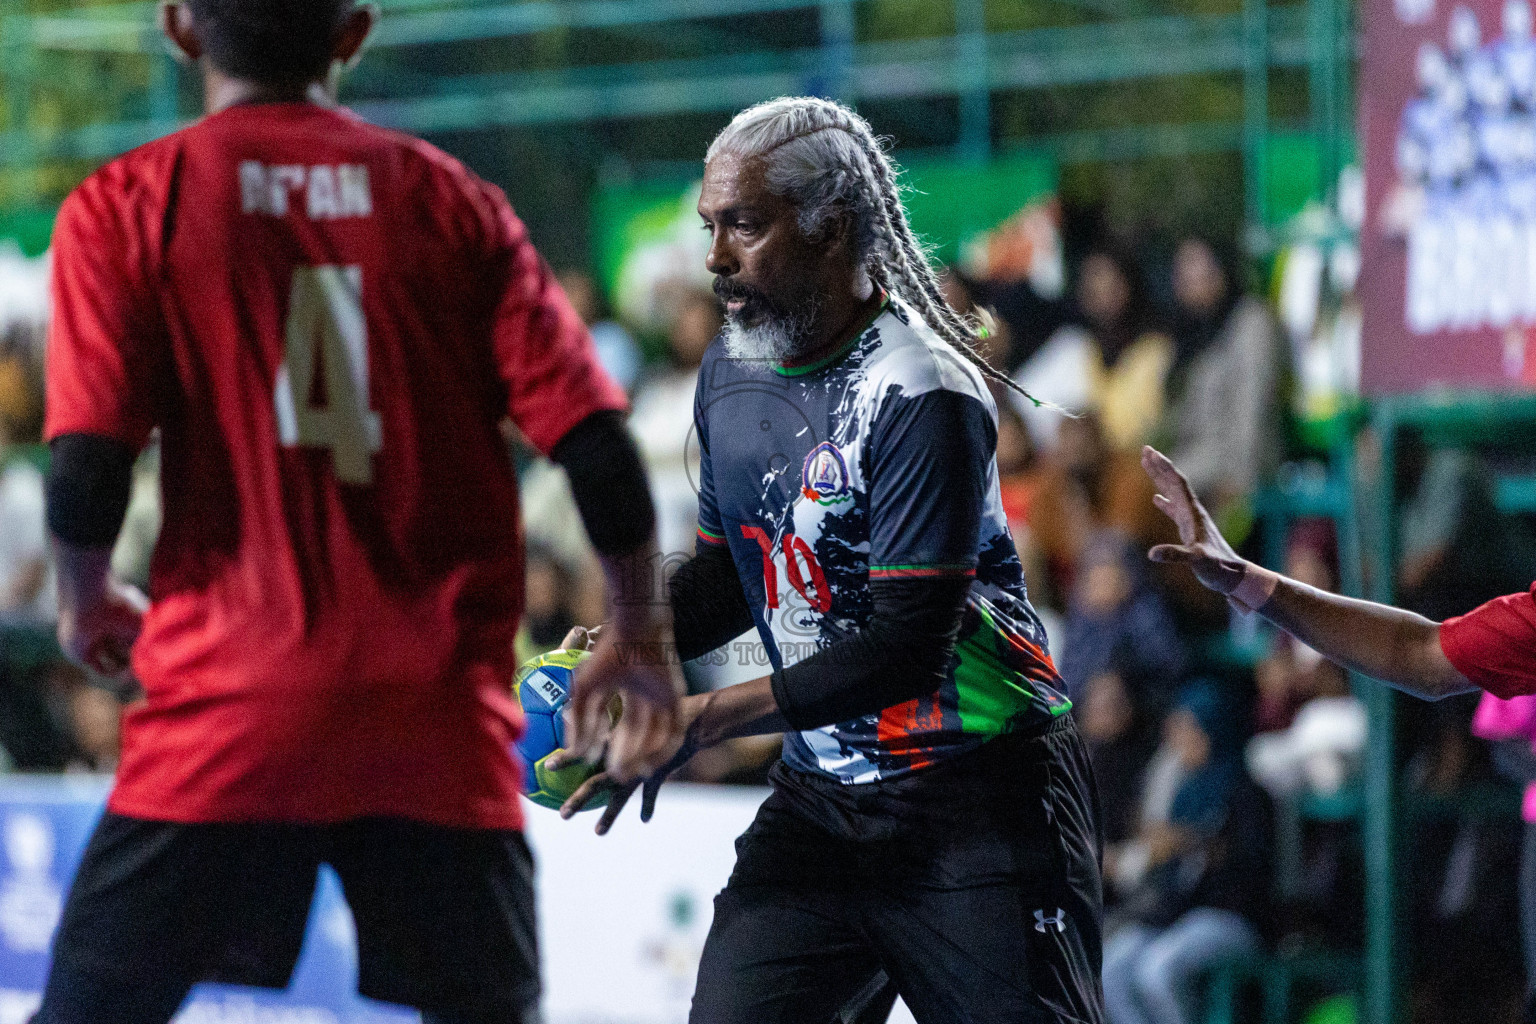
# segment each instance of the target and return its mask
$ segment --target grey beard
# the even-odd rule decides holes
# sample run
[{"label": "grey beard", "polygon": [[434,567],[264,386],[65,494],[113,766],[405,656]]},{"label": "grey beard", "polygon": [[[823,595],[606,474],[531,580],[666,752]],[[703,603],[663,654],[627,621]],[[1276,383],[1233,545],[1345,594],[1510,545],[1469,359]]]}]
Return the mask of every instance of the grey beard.
[{"label": "grey beard", "polygon": [[727,357],[738,360],[781,364],[799,361],[814,348],[814,340],[819,318],[819,303],[812,300],[800,311],[785,317],[771,317],[756,325],[746,326],[727,314],[723,331],[723,341]]}]

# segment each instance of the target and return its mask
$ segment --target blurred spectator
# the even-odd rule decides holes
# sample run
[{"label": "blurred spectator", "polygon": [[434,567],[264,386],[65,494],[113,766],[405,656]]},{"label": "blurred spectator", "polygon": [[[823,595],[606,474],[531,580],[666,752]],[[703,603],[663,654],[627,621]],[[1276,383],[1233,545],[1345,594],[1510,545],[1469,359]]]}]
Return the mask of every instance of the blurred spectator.
[{"label": "blurred spectator", "polygon": [[0,615],[47,622],[53,618],[55,602],[48,550],[43,475],[35,459],[41,404],[39,384],[31,371],[29,355],[14,348],[0,350]]},{"label": "blurred spectator", "polygon": [[1169,383],[1171,455],[1206,504],[1216,510],[1250,494],[1273,471],[1281,455],[1281,376],[1282,343],[1273,318],[1264,303],[1241,292],[1234,265],[1208,240],[1188,236],[1175,250],[1172,279],[1176,308],[1173,330],[1175,359]]},{"label": "blurred spectator", "polygon": [[1053,197],[1032,202],[987,233],[967,241],[963,257],[966,270],[965,285],[976,303],[992,310],[1006,331],[1007,346],[1000,346],[992,359],[1011,376],[1068,318],[1070,311],[1062,299],[1065,281],[1060,205]]},{"label": "blurred spectator", "polygon": [[999,322],[1008,328],[1008,345],[1000,355],[1001,368],[1013,376],[1069,321],[1069,309],[1065,301],[1043,298],[1026,282],[980,290],[981,301],[993,310]]},{"label": "blurred spectator", "polygon": [[1439,621],[1463,613],[1496,596],[1525,589],[1530,585],[1532,563],[1536,563],[1536,543],[1525,523],[1500,513],[1494,502],[1492,475],[1483,459],[1468,450],[1427,447],[1411,433],[1403,434],[1399,446],[1397,493],[1410,495],[1399,507],[1401,553],[1398,574],[1402,606]]},{"label": "blurred spectator", "polygon": [[1071,596],[1058,662],[1070,699],[1081,700],[1088,680],[1108,672],[1121,676],[1135,706],[1156,714],[1181,681],[1186,659],[1168,607],[1147,581],[1145,553],[1116,531],[1102,531],[1093,535],[1082,553]]},{"label": "blurred spectator", "polygon": [[1256,735],[1248,746],[1247,763],[1254,779],[1278,800],[1307,792],[1332,796],[1354,777],[1366,742],[1368,725],[1364,706],[1350,691],[1343,673],[1335,672],[1321,676],[1322,688],[1301,708],[1288,728]]},{"label": "blurred spectator", "polygon": [[[998,409],[998,431],[996,447],[996,460],[1004,510],[1011,529],[1027,528],[1032,505],[1041,485],[1041,470],[1040,461],[1029,435],[1017,413],[1011,407],[1003,406]],[[1014,542],[1020,542],[1016,533]]]},{"label": "blurred spectator", "polygon": [[[1021,368],[1014,378],[1031,394],[1072,411],[1098,411],[1108,443],[1117,450],[1133,450],[1146,441],[1164,416],[1166,378],[1174,357],[1173,342],[1154,326],[1142,276],[1131,257],[1115,248],[1100,246],[1088,254],[1080,266],[1076,289],[1076,322],[1061,327]],[[1042,449],[1053,448],[1062,419],[1059,413],[1019,400],[1015,403]]]},{"label": "blurred spectator", "polygon": [[21,348],[27,352],[35,365],[41,366],[44,352],[49,301],[48,279],[50,262],[48,257],[28,258],[10,238],[0,238],[0,350],[11,351]]},{"label": "blurred spectator", "polygon": [[526,556],[524,622],[531,648],[541,652],[554,649],[576,623],[572,607],[573,589],[570,578],[563,566],[548,553],[540,549],[530,548]]},{"label": "blurred spectator", "polygon": [[1527,1020],[1536,1020],[1536,696],[1524,696],[1506,700],[1484,693],[1472,721],[1472,734],[1494,742],[1493,759],[1501,775],[1523,786],[1522,810],[1523,836],[1518,891],[1520,906],[1520,927],[1525,965]]},{"label": "blurred spectator", "polygon": [[41,363],[43,327],[40,322],[22,318],[0,327],[0,771],[64,769],[73,748],[66,686],[82,676],[61,660],[54,634],[56,597],[47,536],[43,471],[47,452],[40,444],[43,402]]},{"label": "blurred spectator", "polygon": [[160,449],[157,437],[135,462],[130,491],[130,498],[123,525],[112,553],[112,571],[121,579],[147,590],[150,564],[161,525],[160,476]]},{"label": "blurred spectator", "polygon": [[1090,678],[1085,684],[1082,699],[1074,704],[1080,729],[1087,745],[1098,783],[1101,803],[1101,838],[1106,845],[1117,846],[1131,839],[1136,826],[1143,775],[1156,746],[1153,719],[1133,701],[1123,678],[1115,672],[1105,672]]},{"label": "blurred spectator", "polygon": [[1477,701],[1459,696],[1428,705],[1428,732],[1402,771],[1405,804],[1416,811],[1402,819],[1402,847],[1414,853],[1402,861],[1400,890],[1405,896],[1404,928],[1412,935],[1434,937],[1431,941],[1411,944],[1405,976],[1411,981],[1417,1019],[1435,1021],[1512,1020],[1513,1014],[1499,1011],[1506,1003],[1519,1003],[1522,986],[1518,983],[1522,962],[1517,923],[1520,915],[1516,883],[1520,870],[1521,827],[1513,815],[1489,814],[1484,795],[1497,778],[1486,745],[1473,739],[1467,725]]},{"label": "blurred spectator", "polygon": [[0,322],[0,416],[7,418],[13,442],[20,444],[38,443],[41,437],[43,414],[43,371],[45,324],[23,321],[7,324]]},{"label": "blurred spectator", "polygon": [[997,320],[989,310],[983,309],[977,300],[975,286],[964,278],[955,267],[944,267],[938,274],[939,287],[946,303],[957,312],[973,318],[982,324],[985,331],[978,349],[989,364],[1001,370],[1006,366],[1007,355],[1011,347],[1009,325]]},{"label": "blurred spectator", "polygon": [[[1254,716],[1257,732],[1266,733],[1286,729],[1291,725],[1297,713],[1307,702],[1324,693],[1348,692],[1347,683],[1341,670],[1318,653],[1287,634],[1281,632],[1270,652],[1254,669],[1258,693]],[[1323,519],[1305,519],[1295,525],[1288,540],[1284,574],[1324,591],[1336,591],[1336,547],[1332,523]]]},{"label": "blurred spectator", "polygon": [[642,356],[636,341],[623,326],[606,315],[600,291],[590,275],[581,270],[569,269],[559,274],[559,281],[572,305],[590,331],[599,359],[605,369],[627,392],[631,391],[642,367]]},{"label": "blurred spectator", "polygon": [[[565,473],[560,467],[547,459],[532,458],[520,470],[519,481],[526,545],[545,551],[574,574],[581,568],[580,576],[586,577],[585,567],[592,566],[595,571],[595,558],[577,512]],[[583,619],[583,624],[591,624],[592,620]]]},{"label": "blurred spectator", "polygon": [[1070,319],[1070,309],[1063,299],[1043,296],[1028,280],[1008,283],[978,282],[970,284],[970,291],[977,303],[991,309],[998,322],[1006,331],[1006,345],[1001,347],[993,362],[1012,376]]},{"label": "blurred spectator", "polygon": [[1056,604],[1041,548],[1033,533],[1031,520],[1036,500],[1044,484],[1045,471],[1022,420],[1010,405],[1000,403],[998,407],[998,428],[996,454],[1001,499],[1006,519],[1022,564],[1028,590],[1037,611],[1051,618],[1046,623],[1048,636],[1055,637],[1056,615],[1051,606]]},{"label": "blurred spectator", "polygon": [[1266,864],[1267,820],[1262,799],[1244,775],[1239,758],[1243,729],[1215,686],[1201,682],[1185,689],[1165,724],[1161,771],[1150,772],[1141,833],[1117,851],[1106,867],[1125,900],[1121,914],[1124,923],[1107,934],[1103,972],[1106,1012],[1110,1024],[1185,1024],[1195,1019],[1193,985],[1213,963],[1259,948],[1258,919],[1268,895]]},{"label": "blurred spectator", "polygon": [[0,771],[56,771],[66,768],[80,746],[76,741],[70,697],[77,685],[83,685],[84,673],[62,660],[51,630],[11,626],[0,627]]},{"label": "blurred spectator", "polygon": [[37,467],[23,457],[6,459],[0,471],[0,613],[41,620],[51,617],[52,607],[42,475]]},{"label": "blurred spectator", "polygon": [[687,448],[693,432],[694,395],[698,370],[705,352],[722,327],[720,304],[710,291],[689,291],[679,303],[669,331],[669,364],[643,379],[636,389],[630,425],[646,461],[657,512],[658,540],[663,554],[693,552],[697,513],[696,470],[696,452],[691,455]]},{"label": "blurred spectator", "polygon": [[82,682],[72,688],[68,694],[68,713],[72,736],[77,753],[70,766],[78,770],[109,773],[115,771],[120,751],[120,736],[119,727],[122,705],[117,696],[103,688]]},{"label": "blurred spectator", "polygon": [[1040,479],[1030,506],[1029,524],[1032,540],[1039,550],[1056,595],[1070,594],[1076,565],[1091,535],[1098,529],[1115,529],[1143,551],[1156,543],[1176,540],[1173,524],[1151,504],[1155,490],[1133,452],[1112,450],[1106,443],[1098,415],[1091,413],[1061,421],[1056,448],[1043,458]]},{"label": "blurred spectator", "polygon": [[[1345,671],[1290,635],[1281,633],[1268,656],[1254,668],[1258,694],[1254,715],[1259,734],[1248,745],[1247,764],[1255,780],[1278,800],[1309,792],[1331,796],[1355,776],[1367,737],[1366,710],[1352,692]],[[1305,519],[1295,524],[1288,542],[1284,574],[1322,590],[1337,590],[1337,550],[1332,522],[1322,519]]]},{"label": "blurred spectator", "polygon": [[[554,647],[564,635],[557,623],[567,617],[575,624],[591,626],[607,620],[606,582],[580,520],[565,472],[552,461],[535,456],[513,428],[508,442],[517,451],[529,453],[519,471],[520,498],[528,563],[525,621],[518,635],[518,653],[521,659]],[[535,600],[543,621],[535,628]]]}]

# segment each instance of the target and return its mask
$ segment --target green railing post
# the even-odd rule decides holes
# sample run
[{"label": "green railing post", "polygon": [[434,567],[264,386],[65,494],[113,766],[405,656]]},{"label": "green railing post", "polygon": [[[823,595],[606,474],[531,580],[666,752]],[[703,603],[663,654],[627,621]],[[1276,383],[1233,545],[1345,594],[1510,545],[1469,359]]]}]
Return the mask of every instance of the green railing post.
[{"label": "green railing post", "polygon": [[[1395,762],[1395,690],[1371,680],[1359,686],[1368,712],[1369,737],[1364,759],[1362,829],[1365,863],[1365,962],[1361,1024],[1396,1024],[1398,998],[1397,861]],[[1372,600],[1391,604],[1394,594],[1395,542],[1394,538],[1396,417],[1392,400],[1383,398],[1374,406],[1372,421],[1380,449],[1376,480],[1365,482],[1372,507],[1369,543],[1371,555],[1369,596]]]},{"label": "green railing post", "polygon": [[819,17],[819,28],[822,53],[822,72],[826,79],[825,90],[830,97],[846,102],[854,100],[852,75],[855,33],[855,23],[852,0],[822,0]]},{"label": "green railing post", "polygon": [[1359,514],[1360,499],[1356,471],[1357,466],[1355,450],[1357,427],[1353,426],[1341,432],[1331,447],[1330,458],[1333,468],[1332,475],[1338,486],[1335,510],[1340,569],[1340,589],[1346,596],[1365,598],[1362,550],[1362,532]]},{"label": "green railing post", "polygon": [[1244,60],[1243,83],[1244,124],[1243,139],[1246,220],[1250,229],[1261,228],[1268,222],[1266,210],[1268,118],[1268,67],[1269,63],[1268,12],[1266,0],[1243,0]]},{"label": "green railing post", "polygon": [[151,65],[149,91],[149,119],[157,125],[163,125],[168,133],[174,127],[178,119],[179,107],[178,98],[178,69],[174,58],[162,47],[158,47],[149,54]]},{"label": "green railing post", "polygon": [[987,42],[985,19],[985,0],[955,0],[955,23],[957,54],[957,88],[959,93],[960,123],[958,150],[963,157],[979,160],[989,158],[991,150],[991,118]]},{"label": "green railing post", "polygon": [[1338,14],[1339,0],[1307,0],[1310,114],[1313,134],[1319,148],[1319,197],[1327,201],[1331,199],[1336,188],[1339,168],[1339,129],[1340,99],[1338,92],[1340,78],[1336,65],[1339,51],[1338,32],[1340,20]]},{"label": "green railing post", "polygon": [[36,52],[32,44],[30,20],[25,16],[23,0],[5,0],[0,6],[0,56],[3,60],[5,91],[7,146],[10,152],[9,188],[0,193],[0,200],[22,207],[31,206],[37,201],[39,188],[37,148],[29,113],[33,99],[36,70]]},{"label": "green railing post", "polygon": [[1336,0],[1336,18],[1334,42],[1335,88],[1337,97],[1335,155],[1341,171],[1346,161],[1346,149],[1355,127],[1355,111],[1352,74],[1356,40],[1353,30],[1355,6],[1350,0]]}]

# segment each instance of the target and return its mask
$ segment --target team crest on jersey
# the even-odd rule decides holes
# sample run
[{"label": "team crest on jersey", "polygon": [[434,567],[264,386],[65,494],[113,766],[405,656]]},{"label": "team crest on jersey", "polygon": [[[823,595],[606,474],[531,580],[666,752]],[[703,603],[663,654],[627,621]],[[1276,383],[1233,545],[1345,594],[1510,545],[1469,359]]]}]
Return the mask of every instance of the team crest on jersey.
[{"label": "team crest on jersey", "polygon": [[807,456],[804,465],[802,479],[802,494],[807,498],[823,505],[832,505],[847,501],[852,497],[848,470],[840,450],[830,442],[823,442],[815,447]]}]

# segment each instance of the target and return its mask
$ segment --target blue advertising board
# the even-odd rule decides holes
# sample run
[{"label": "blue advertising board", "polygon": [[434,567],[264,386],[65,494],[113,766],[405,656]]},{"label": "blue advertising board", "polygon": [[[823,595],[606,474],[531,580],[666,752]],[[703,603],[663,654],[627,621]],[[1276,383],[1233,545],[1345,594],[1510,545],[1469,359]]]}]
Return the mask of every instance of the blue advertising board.
[{"label": "blue advertising board", "polygon": [[[49,949],[69,885],[105,800],[110,781],[102,778],[65,776],[0,778],[0,1024],[25,1024],[36,1008],[47,973]],[[312,909],[303,951],[287,991],[207,985],[197,987],[176,1018],[177,1024],[419,1024],[417,1012],[364,999],[356,995],[357,959],[355,928],[335,875],[323,867]]]}]

